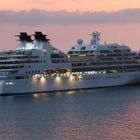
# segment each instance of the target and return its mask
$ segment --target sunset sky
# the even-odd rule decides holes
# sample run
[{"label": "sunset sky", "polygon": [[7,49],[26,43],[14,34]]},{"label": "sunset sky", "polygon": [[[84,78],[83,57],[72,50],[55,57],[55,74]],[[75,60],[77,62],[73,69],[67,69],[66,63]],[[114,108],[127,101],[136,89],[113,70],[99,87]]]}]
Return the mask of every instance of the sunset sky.
[{"label": "sunset sky", "polygon": [[43,9],[51,11],[56,11],[63,10],[71,12],[74,11],[110,11],[114,11],[122,9],[131,8],[139,8],[140,6],[140,0],[1,0],[0,5],[0,9],[3,10],[17,10],[15,11],[22,10],[30,10],[34,8],[41,9]]},{"label": "sunset sky", "polygon": [[135,50],[140,50],[139,42],[140,38],[139,39],[140,33],[140,0],[0,0],[0,30],[1,50],[6,49],[14,49],[17,43],[14,35],[22,31],[26,31],[30,34],[37,30],[41,31],[47,34],[51,41],[53,45],[57,47],[66,51],[75,43],[78,38],[83,38],[87,43],[90,39],[87,34],[92,32],[96,30],[102,32],[102,38],[103,42],[105,41],[112,42],[125,43]]}]

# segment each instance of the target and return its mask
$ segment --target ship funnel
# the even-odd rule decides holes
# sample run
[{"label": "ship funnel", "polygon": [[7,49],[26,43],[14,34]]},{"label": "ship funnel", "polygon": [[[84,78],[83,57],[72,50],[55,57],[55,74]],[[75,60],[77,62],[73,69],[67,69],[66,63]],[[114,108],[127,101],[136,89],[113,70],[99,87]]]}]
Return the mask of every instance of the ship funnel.
[{"label": "ship funnel", "polygon": [[36,41],[48,42],[50,39],[47,39],[46,36],[48,36],[41,33],[43,32],[37,32],[39,31],[35,32],[34,36]]},{"label": "ship funnel", "polygon": [[19,40],[18,41],[24,42],[24,41],[28,42],[32,42],[34,40],[31,39],[31,35],[30,37],[26,32],[20,32],[20,35],[16,35],[14,36],[19,37]]}]

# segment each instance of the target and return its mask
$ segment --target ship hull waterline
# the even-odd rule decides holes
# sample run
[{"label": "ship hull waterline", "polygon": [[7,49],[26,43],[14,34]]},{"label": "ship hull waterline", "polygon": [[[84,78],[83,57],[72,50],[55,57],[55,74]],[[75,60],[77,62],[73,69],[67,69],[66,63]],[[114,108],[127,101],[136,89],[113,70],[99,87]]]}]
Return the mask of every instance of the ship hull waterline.
[{"label": "ship hull waterline", "polygon": [[[6,81],[2,80],[0,82],[0,95],[7,95],[20,94],[39,93],[47,92],[62,91],[74,90],[81,89],[87,89],[105,87],[111,87],[127,85],[139,84],[140,82],[140,73],[138,72],[134,72],[132,73],[120,73],[112,74],[114,73],[109,74],[105,74],[87,75],[81,75],[77,77],[61,77],[57,76],[51,77],[43,77],[35,79],[36,78],[30,79],[25,79],[11,80],[13,81],[7,80]],[[8,84],[8,83],[12,83],[13,84]]]}]

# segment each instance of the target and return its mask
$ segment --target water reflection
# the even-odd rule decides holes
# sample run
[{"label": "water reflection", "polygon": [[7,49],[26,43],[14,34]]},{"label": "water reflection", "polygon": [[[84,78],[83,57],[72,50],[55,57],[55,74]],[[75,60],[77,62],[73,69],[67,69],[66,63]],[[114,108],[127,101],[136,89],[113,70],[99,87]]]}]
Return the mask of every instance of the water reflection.
[{"label": "water reflection", "polygon": [[139,94],[140,88],[139,86],[135,86],[129,87],[109,88],[95,89],[75,91],[43,93],[37,93],[29,95],[13,96],[0,97],[0,139],[9,140],[10,139],[19,140],[30,139],[53,140],[115,140],[113,139],[122,140],[135,140],[140,139],[140,92]]},{"label": "water reflection", "polygon": [[31,96],[35,99],[49,99],[49,97],[48,93],[35,93]]},{"label": "water reflection", "polygon": [[[68,91],[65,93],[69,96],[75,96],[76,95],[76,91],[74,90],[70,91]],[[80,92],[80,91],[79,90],[79,92]]]}]

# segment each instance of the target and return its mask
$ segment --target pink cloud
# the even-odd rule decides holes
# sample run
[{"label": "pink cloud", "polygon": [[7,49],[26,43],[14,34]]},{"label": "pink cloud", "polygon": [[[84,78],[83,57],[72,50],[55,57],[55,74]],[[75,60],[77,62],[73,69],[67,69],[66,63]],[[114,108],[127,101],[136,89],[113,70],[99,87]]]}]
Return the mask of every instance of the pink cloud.
[{"label": "pink cloud", "polygon": [[95,24],[114,23],[123,23],[140,22],[140,9],[127,9],[114,12],[83,12],[85,13],[74,12],[72,13],[63,11],[59,11],[53,12],[55,11],[50,11],[34,9],[33,10],[27,11],[21,11],[17,12],[13,11],[0,11],[0,23],[3,24],[9,23],[18,25],[27,26],[34,26],[46,24]]}]

